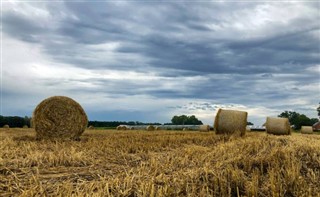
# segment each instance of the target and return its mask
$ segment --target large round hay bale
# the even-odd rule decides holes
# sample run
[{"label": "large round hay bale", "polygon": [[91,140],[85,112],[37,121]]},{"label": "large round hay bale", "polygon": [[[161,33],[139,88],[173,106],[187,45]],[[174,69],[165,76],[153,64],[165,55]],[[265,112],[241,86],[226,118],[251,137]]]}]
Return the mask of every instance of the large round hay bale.
[{"label": "large round hay bale", "polygon": [[122,125],[121,127],[120,125],[116,127],[116,130],[122,130]]},{"label": "large round hay bale", "polygon": [[156,128],[152,125],[148,125],[146,128],[147,131],[154,131],[155,129]]},{"label": "large round hay bale", "polygon": [[266,132],[270,134],[279,135],[290,135],[291,133],[290,125],[289,122],[288,118],[279,118],[267,117],[266,122]]},{"label": "large round hay bale", "polygon": [[7,124],[2,127],[4,128],[9,128],[11,127]]},{"label": "large round hay bale", "polygon": [[210,130],[210,126],[208,125],[200,125],[199,127],[199,131],[204,132],[209,132]]},{"label": "large round hay bale", "polygon": [[28,125],[25,125],[21,128],[29,128]]},{"label": "large round hay bale", "polygon": [[161,130],[161,127],[157,126],[156,125],[155,130],[159,130],[157,131]]},{"label": "large round hay bale", "polygon": [[53,96],[42,101],[35,109],[33,113],[32,124],[35,129],[37,138],[39,139],[52,138],[65,138],[78,139],[87,127],[88,121],[87,116],[85,112],[81,106],[77,102],[70,98],[63,96]]},{"label": "large round hay bale", "polygon": [[95,129],[93,125],[91,125],[87,128],[90,130],[94,130]]},{"label": "large round hay bale", "polygon": [[313,133],[313,129],[312,126],[302,126],[301,129],[301,133],[304,134],[312,134]]},{"label": "large round hay bale", "polygon": [[219,109],[216,115],[214,123],[214,127],[216,134],[232,134],[239,131],[241,136],[245,135],[247,123],[247,115],[248,113],[244,111],[228,110]]}]

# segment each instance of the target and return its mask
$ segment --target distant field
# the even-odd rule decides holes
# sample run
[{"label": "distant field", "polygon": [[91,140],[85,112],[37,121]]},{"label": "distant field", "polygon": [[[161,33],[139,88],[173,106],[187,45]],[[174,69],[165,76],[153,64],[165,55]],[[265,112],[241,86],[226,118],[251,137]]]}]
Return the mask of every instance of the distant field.
[{"label": "distant field", "polygon": [[159,131],[155,132],[139,131],[87,130],[82,136],[80,141],[37,141],[33,129],[0,129],[0,196],[132,196],[260,196],[320,196],[320,135],[303,135],[296,133],[290,136],[275,136],[260,132],[248,133],[242,139],[235,136],[222,136],[216,135],[212,132],[191,132]]}]

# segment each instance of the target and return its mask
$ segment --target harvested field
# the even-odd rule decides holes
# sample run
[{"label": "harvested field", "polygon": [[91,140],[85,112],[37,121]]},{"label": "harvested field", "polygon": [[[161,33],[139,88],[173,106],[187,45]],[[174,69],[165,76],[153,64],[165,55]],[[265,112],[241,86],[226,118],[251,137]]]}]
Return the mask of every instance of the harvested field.
[{"label": "harvested field", "polygon": [[0,196],[320,196],[320,135],[305,135],[294,133],[290,136],[279,136],[249,132],[242,138],[223,135],[217,135],[213,132],[165,131],[127,131],[105,130],[86,130],[81,137],[81,141],[72,141],[68,140],[60,141],[37,141],[34,129],[11,129],[0,128]]}]

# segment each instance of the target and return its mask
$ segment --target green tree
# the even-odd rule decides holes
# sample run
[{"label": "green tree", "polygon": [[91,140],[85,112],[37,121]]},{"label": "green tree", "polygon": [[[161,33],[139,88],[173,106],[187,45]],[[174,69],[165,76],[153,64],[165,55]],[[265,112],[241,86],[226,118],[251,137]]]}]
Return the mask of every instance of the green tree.
[{"label": "green tree", "polygon": [[192,115],[190,116],[189,116],[187,121],[186,124],[191,125],[199,125],[203,124],[202,121],[198,120],[195,116],[196,115]]},{"label": "green tree", "polygon": [[179,115],[181,116],[174,115],[176,116],[173,116],[171,120],[172,124],[177,125],[199,125],[203,124],[202,121],[198,120],[194,115],[189,116],[183,115]]},{"label": "green tree", "polygon": [[311,126],[315,123],[315,119],[311,119],[305,115],[304,114],[300,114],[294,111],[285,111],[278,115],[278,117],[288,118],[290,123],[294,128],[295,129],[301,129],[301,126]]},{"label": "green tree", "polygon": [[251,122],[247,122],[247,125],[255,125]]}]

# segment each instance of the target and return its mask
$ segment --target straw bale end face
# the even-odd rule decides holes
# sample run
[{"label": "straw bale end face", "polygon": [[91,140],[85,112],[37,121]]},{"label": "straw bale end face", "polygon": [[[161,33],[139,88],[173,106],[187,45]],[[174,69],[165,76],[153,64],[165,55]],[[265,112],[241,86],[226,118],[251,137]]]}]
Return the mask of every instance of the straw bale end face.
[{"label": "straw bale end face", "polygon": [[313,129],[312,126],[302,126],[301,129],[301,133],[304,134],[312,134],[313,133]]},{"label": "straw bale end face", "polygon": [[84,132],[86,128],[88,123],[88,119],[86,114],[81,105],[72,99],[68,97],[62,96],[53,96],[42,101],[35,109],[33,113],[32,124],[35,129],[36,133],[37,139],[67,138],[74,139],[79,139],[80,135]]},{"label": "straw bale end face", "polygon": [[228,110],[219,109],[216,116],[214,123],[214,127],[216,134],[232,134],[236,132],[240,132],[240,136],[244,136],[246,131],[247,121],[247,117],[248,113],[244,111]]},{"label": "straw bale end face", "polygon": [[146,128],[147,131],[154,131],[155,129],[156,128],[152,125],[148,125]]},{"label": "straw bale end face", "polygon": [[4,128],[9,128],[11,127],[7,124],[2,127]]},{"label": "straw bale end face", "polygon": [[204,132],[209,132],[210,130],[210,126],[208,125],[200,125],[199,127],[199,131]]},{"label": "straw bale end face", "polygon": [[266,132],[270,134],[279,135],[289,135],[291,134],[291,130],[290,125],[288,118],[279,118],[267,117],[266,124]]}]

